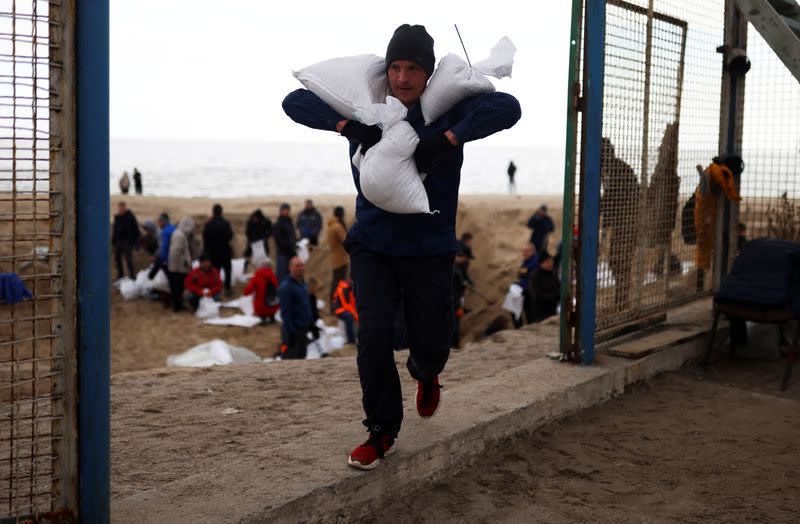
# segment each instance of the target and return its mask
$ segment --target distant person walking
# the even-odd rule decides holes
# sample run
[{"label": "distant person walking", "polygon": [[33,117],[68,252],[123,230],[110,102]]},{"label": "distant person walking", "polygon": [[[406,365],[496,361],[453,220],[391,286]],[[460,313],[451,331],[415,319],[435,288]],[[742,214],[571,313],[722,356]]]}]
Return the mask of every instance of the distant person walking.
[{"label": "distant person walking", "polygon": [[248,243],[244,255],[247,259],[253,255],[253,243],[262,242],[265,254],[269,256],[269,249],[268,240],[272,235],[272,222],[263,213],[261,209],[256,209],[249,217],[246,226],[246,235]]},{"label": "distant person walking", "polygon": [[138,195],[142,195],[143,191],[142,176],[136,167],[134,167],[133,174],[133,178],[135,193]]},{"label": "distant person walking", "polygon": [[518,196],[515,181],[515,175],[517,168],[513,161],[510,161],[507,169],[508,179],[508,184],[509,194],[516,196]]},{"label": "distant person walking", "polygon": [[289,276],[282,281],[278,291],[280,306],[281,317],[286,335],[287,349],[283,356],[287,359],[304,359],[306,355],[308,342],[308,333],[313,321],[309,290],[304,280],[304,262],[298,257],[293,257],[289,264]]},{"label": "distant person walking", "polygon": [[224,282],[224,287],[226,296],[231,296],[231,279],[232,275],[231,266],[232,251],[230,243],[234,235],[230,224],[223,216],[223,207],[219,204],[215,204],[212,209],[212,216],[206,223],[203,230],[203,249],[208,255],[212,264],[216,269],[225,271]]},{"label": "distant person walking", "polygon": [[184,282],[190,272],[195,252],[199,251],[193,232],[195,224],[193,219],[188,216],[183,216],[171,236],[169,247],[168,264],[168,275],[171,293],[173,311],[177,312],[184,308],[183,298]]},{"label": "distant person walking", "polygon": [[126,170],[122,175],[119,180],[119,184],[120,190],[123,195],[127,195],[129,192],[131,181],[130,183],[130,178]]},{"label": "distant person walking", "polygon": [[[332,275],[331,286],[328,298],[332,299],[334,293],[340,281],[347,280],[348,264],[348,256],[343,244],[347,234],[347,229],[344,220],[344,207],[338,206],[334,209],[333,216],[327,221],[327,239],[329,250],[329,260],[332,271]],[[333,304],[331,300],[331,313],[334,309]]]},{"label": "distant person walking", "polygon": [[548,249],[547,241],[550,233],[554,231],[555,227],[554,223],[548,213],[548,207],[543,203],[530,218],[526,226],[532,230],[530,242],[535,247],[536,253],[542,253]]},{"label": "distant person walking", "polygon": [[294,225],[290,216],[291,208],[288,203],[283,203],[280,207],[279,216],[275,224],[274,230],[274,234],[277,251],[277,266],[276,271],[279,282],[283,282],[289,272],[289,262],[296,254],[296,241]]},{"label": "distant person walking", "polygon": [[127,207],[125,202],[118,203],[118,212],[114,218],[112,237],[112,246],[113,246],[118,279],[123,278],[124,276],[122,260],[124,258],[130,278],[135,280],[136,276],[132,255],[133,249],[137,246],[140,235],[139,225],[135,216]]},{"label": "distant person walking", "polygon": [[300,238],[307,238],[312,246],[317,246],[319,237],[322,227],[322,217],[314,205],[312,200],[309,199],[305,201],[305,207],[299,214],[297,218],[297,227]]}]

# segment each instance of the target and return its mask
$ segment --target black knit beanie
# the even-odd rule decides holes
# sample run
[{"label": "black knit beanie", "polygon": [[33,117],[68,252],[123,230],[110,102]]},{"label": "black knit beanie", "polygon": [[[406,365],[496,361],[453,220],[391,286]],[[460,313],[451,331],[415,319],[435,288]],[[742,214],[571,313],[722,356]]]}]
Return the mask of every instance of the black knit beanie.
[{"label": "black knit beanie", "polygon": [[388,45],[385,58],[385,63],[388,71],[389,65],[396,60],[408,60],[416,63],[421,66],[430,79],[433,72],[435,63],[434,46],[433,38],[428,34],[424,26],[420,25],[415,25],[403,24],[396,29]]}]

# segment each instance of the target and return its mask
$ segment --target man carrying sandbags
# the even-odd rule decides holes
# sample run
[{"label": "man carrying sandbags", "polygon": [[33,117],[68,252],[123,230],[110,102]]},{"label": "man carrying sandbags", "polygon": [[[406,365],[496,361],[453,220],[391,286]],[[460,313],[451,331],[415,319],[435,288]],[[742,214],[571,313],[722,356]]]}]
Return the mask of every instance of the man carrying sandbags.
[{"label": "man carrying sandbags", "polygon": [[[407,368],[417,383],[416,407],[420,417],[429,418],[436,413],[441,398],[439,377],[449,356],[454,320],[452,289],[452,271],[456,246],[455,223],[464,143],[482,138],[514,125],[520,116],[519,102],[508,94],[492,92],[465,99],[426,126],[419,102],[434,68],[433,40],[423,26],[404,24],[397,28],[386,50],[385,67],[390,94],[407,107],[406,119],[420,138],[413,155],[418,170],[425,174],[424,187],[433,213],[400,214],[384,211],[365,198],[361,190],[359,170],[351,166],[357,192],[356,220],[344,244],[350,256],[359,320],[357,360],[369,439],[351,452],[347,463],[359,469],[375,469],[393,449],[403,417],[401,384],[393,356],[394,320],[402,305],[410,351]],[[338,132],[349,139],[351,159],[360,147],[363,154],[382,139],[382,129],[342,117],[312,91],[300,89],[288,95],[283,103],[284,111],[295,121],[312,128]]]}]

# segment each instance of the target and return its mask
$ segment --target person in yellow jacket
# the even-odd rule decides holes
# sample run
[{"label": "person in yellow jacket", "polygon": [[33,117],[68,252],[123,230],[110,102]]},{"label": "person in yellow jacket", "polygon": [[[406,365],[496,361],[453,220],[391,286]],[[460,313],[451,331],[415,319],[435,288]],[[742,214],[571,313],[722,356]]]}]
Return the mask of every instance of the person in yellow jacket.
[{"label": "person in yellow jacket", "polygon": [[331,313],[334,313],[333,300],[333,295],[340,281],[347,279],[348,265],[348,255],[344,248],[343,244],[347,234],[347,229],[344,220],[344,208],[338,205],[333,212],[333,216],[328,219],[326,231],[327,241],[329,248],[329,260],[332,271],[332,276],[331,285],[328,297],[331,301]]},{"label": "person in yellow jacket", "polygon": [[358,321],[358,315],[356,307],[355,295],[353,291],[352,283],[348,280],[340,280],[332,298],[332,302],[334,309],[334,314],[345,323],[347,342],[353,344],[356,342],[355,327]]}]

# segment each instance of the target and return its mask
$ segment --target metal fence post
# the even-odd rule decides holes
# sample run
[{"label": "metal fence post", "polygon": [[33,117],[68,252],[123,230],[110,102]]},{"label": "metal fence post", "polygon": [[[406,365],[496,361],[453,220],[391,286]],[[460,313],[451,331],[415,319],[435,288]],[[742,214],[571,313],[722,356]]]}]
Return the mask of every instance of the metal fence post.
[{"label": "metal fence post", "polygon": [[599,217],[600,195],[601,153],[604,75],[606,6],[605,0],[586,0],[586,62],[587,78],[584,88],[584,97],[586,101],[586,109],[584,113],[585,149],[582,153],[585,160],[585,176],[581,190],[584,199],[581,211],[579,237],[581,243],[578,306],[580,311],[578,330],[583,364],[590,364],[594,362],[597,282],[597,268],[599,244]]},{"label": "metal fence post", "polygon": [[102,523],[110,521],[110,355],[109,190],[109,0],[76,0],[77,38],[76,60],[77,64],[77,215],[79,398],[79,460],[80,518],[81,522]]}]

